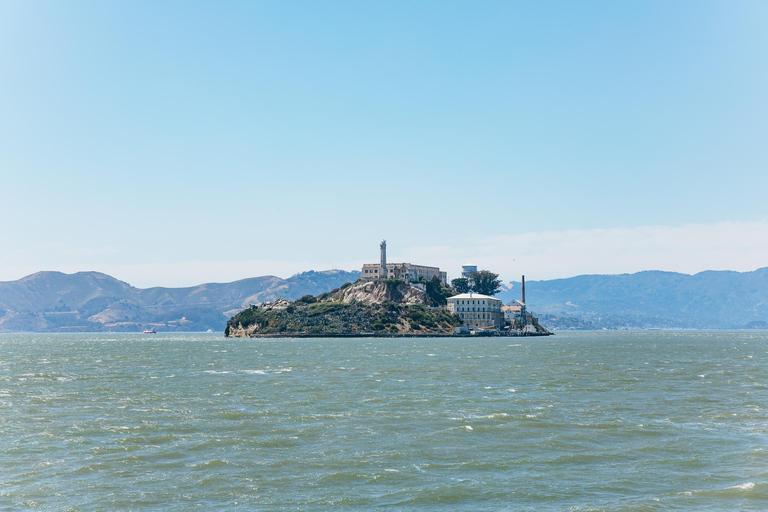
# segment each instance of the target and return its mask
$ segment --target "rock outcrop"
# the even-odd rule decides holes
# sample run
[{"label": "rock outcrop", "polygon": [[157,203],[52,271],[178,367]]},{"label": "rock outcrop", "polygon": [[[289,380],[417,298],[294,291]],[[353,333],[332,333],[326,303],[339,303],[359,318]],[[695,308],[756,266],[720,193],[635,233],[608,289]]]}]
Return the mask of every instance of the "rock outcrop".
[{"label": "rock outcrop", "polygon": [[339,298],[342,302],[348,303],[357,302],[368,305],[375,304],[381,304],[387,301],[402,304],[427,304],[427,297],[425,292],[415,287],[400,281],[361,281],[355,283],[351,286],[341,291]]}]

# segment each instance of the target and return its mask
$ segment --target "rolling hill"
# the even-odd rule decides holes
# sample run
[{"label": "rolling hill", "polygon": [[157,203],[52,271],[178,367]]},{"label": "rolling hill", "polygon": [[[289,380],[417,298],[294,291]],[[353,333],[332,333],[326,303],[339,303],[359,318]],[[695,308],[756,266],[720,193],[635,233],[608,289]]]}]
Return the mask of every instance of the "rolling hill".
[{"label": "rolling hill", "polygon": [[[693,275],[658,271],[645,271],[632,274],[612,275],[585,275],[564,279],[541,281],[526,281],[526,297],[529,308],[539,314],[542,325],[555,328],[685,328],[711,329],[768,328],[768,268],[762,268],[751,272],[707,271]],[[520,282],[511,282],[512,288],[497,295],[506,302],[520,298]]]},{"label": "rolling hill", "polygon": [[223,332],[227,319],[250,304],[274,300],[280,297],[292,300],[307,294],[319,294],[359,278],[360,273],[337,270],[319,272],[311,271],[297,274],[287,279],[270,276],[256,277],[228,283],[208,283],[186,288],[156,288],[139,289],[108,275],[96,272],[80,272],[73,274],[54,272],[39,272],[15,281],[0,283],[0,332],[47,331],[140,331],[150,327],[165,331],[197,331],[210,329]]}]

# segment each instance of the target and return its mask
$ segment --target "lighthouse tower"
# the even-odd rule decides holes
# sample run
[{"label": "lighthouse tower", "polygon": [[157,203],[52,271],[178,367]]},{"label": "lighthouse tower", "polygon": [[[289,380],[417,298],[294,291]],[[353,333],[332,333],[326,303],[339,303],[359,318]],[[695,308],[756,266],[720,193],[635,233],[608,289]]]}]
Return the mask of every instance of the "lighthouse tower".
[{"label": "lighthouse tower", "polygon": [[380,279],[386,279],[388,276],[387,270],[386,251],[386,240],[382,240],[380,247],[380,264],[381,268],[379,273]]}]

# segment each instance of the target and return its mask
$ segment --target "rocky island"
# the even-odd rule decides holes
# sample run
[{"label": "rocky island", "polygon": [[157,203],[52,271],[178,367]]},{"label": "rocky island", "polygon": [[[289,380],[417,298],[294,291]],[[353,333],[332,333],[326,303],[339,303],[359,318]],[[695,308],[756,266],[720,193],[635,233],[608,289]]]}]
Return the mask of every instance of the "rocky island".
[{"label": "rocky island", "polygon": [[338,288],[316,296],[307,295],[294,301],[282,299],[253,306],[240,312],[228,321],[225,332],[227,337],[364,337],[368,336],[385,337],[420,336],[499,335],[519,335],[538,336],[551,334],[539,325],[537,319],[529,316],[529,322],[511,322],[502,329],[470,331],[462,331],[463,322],[461,316],[445,307],[448,297],[457,296],[457,292],[450,287],[442,285],[438,279],[411,283],[396,279],[374,280],[361,279],[354,283],[347,283]]},{"label": "rocky island", "polygon": [[360,279],[316,296],[306,295],[292,302],[282,299],[251,306],[229,319],[224,334],[229,337],[348,337],[375,336],[449,336],[474,335],[539,336],[551,334],[526,310],[524,276],[521,299],[503,307],[500,299],[492,297],[499,291],[501,282],[496,274],[472,265],[463,266],[462,277],[448,283],[446,272],[437,267],[387,261],[387,244],[385,239],[380,245],[380,263],[363,264]]}]

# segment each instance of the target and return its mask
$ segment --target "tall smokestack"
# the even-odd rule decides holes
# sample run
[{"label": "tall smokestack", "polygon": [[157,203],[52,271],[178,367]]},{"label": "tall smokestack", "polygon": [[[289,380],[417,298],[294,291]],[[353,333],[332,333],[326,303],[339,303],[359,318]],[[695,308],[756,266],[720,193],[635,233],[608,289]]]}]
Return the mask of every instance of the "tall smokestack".
[{"label": "tall smokestack", "polygon": [[521,301],[524,305],[525,303],[525,277],[523,274],[522,279],[522,292]]}]

